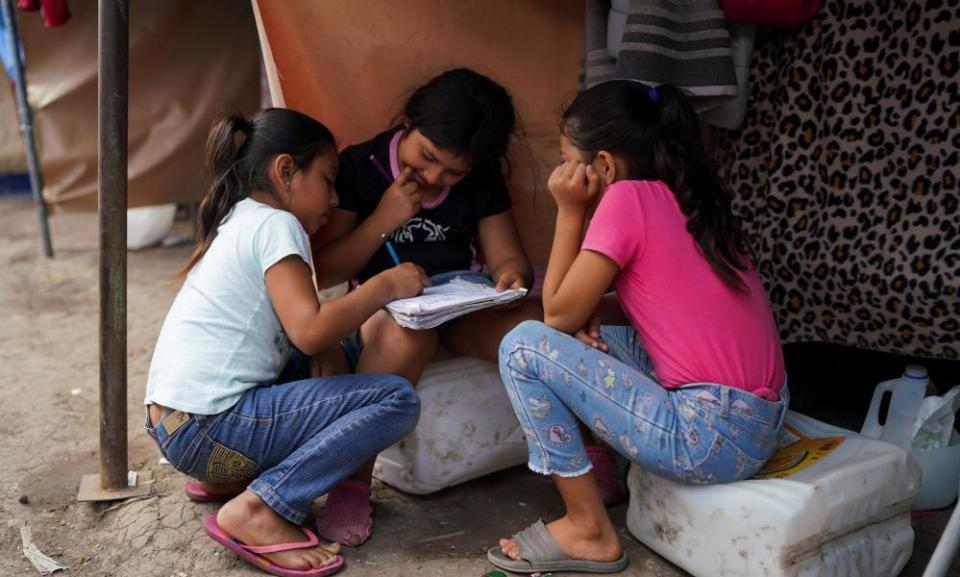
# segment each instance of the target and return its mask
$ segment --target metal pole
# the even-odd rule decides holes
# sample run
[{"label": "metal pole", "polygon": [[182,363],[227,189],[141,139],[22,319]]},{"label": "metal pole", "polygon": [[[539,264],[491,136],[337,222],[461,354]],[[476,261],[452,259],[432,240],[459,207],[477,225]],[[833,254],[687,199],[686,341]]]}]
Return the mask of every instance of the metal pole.
[{"label": "metal pole", "polygon": [[951,563],[960,550],[960,501],[955,507],[924,572],[922,577],[945,577],[951,569]]},{"label": "metal pole", "polygon": [[20,38],[17,21],[11,0],[2,0],[3,18],[6,30],[6,44],[14,63],[14,80],[21,132],[24,143],[31,185],[32,194],[40,226],[44,255],[48,257],[53,257],[52,243],[48,224],[46,204],[43,198],[43,180],[37,152],[32,121],[32,117],[27,99],[25,75],[20,48]]},{"label": "metal pole", "polygon": [[106,489],[116,489],[127,486],[126,335],[126,286],[127,138],[128,103],[128,29],[129,7],[128,0],[99,0],[98,95],[99,147],[98,151],[100,259],[100,485]]}]

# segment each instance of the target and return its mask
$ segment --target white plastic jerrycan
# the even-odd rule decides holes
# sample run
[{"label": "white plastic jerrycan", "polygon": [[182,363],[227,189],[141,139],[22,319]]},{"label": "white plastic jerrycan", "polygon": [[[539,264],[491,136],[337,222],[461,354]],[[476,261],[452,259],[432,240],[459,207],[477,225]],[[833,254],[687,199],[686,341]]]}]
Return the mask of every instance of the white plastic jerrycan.
[{"label": "white plastic jerrycan", "polygon": [[[868,437],[882,440],[909,450],[912,442],[912,428],[917,416],[921,403],[928,392],[935,393],[935,389],[929,381],[926,368],[919,365],[908,365],[902,377],[881,382],[877,385],[865,420],[860,434]],[[879,419],[881,406],[885,397],[889,398],[888,408],[883,424]]]}]

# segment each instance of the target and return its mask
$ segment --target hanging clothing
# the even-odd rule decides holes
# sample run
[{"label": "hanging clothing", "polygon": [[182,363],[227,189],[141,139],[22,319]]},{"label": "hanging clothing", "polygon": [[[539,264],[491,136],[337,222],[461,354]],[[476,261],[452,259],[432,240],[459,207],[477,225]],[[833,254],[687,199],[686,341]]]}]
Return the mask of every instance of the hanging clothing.
[{"label": "hanging clothing", "polygon": [[705,119],[712,124],[732,129],[742,120],[748,91],[749,65],[753,39],[753,27],[749,25],[734,26],[730,31],[716,0],[695,0],[682,5],[666,0],[626,1],[586,0],[584,44],[581,84],[585,88],[613,78],[626,78],[652,85],[672,84],[685,90],[692,98],[695,108],[700,112],[712,111]]},{"label": "hanging clothing", "polygon": [[692,95],[698,97],[734,96],[738,92],[729,35],[723,14],[715,0],[694,0],[679,6],[669,1],[617,2],[611,3],[606,0],[587,0],[584,41],[583,79],[585,88],[613,78],[629,78],[653,85],[668,83],[683,88]]},{"label": "hanging clothing", "polygon": [[17,6],[20,10],[27,11],[32,11],[41,10],[45,27],[50,28],[58,27],[63,25],[68,21],[71,16],[68,5],[67,0],[18,0]]}]

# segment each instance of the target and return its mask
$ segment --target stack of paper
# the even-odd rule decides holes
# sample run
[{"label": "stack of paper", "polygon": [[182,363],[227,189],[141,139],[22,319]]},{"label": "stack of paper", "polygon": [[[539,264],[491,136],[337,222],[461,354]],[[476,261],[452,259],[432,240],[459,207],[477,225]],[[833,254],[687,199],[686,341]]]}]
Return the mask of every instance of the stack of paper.
[{"label": "stack of paper", "polygon": [[401,326],[413,329],[427,329],[435,327],[447,321],[478,310],[524,298],[528,289],[509,289],[498,293],[494,288],[457,279],[443,285],[427,287],[420,296],[392,301],[385,306],[393,317]]}]

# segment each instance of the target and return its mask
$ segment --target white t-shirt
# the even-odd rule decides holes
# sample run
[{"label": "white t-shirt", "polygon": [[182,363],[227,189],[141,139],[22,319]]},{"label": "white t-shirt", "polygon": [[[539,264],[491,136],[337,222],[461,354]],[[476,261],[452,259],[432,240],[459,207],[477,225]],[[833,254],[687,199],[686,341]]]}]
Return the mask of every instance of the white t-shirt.
[{"label": "white t-shirt", "polygon": [[290,344],[274,310],[266,287],[264,274],[273,264],[290,255],[296,255],[312,267],[308,238],[301,224],[291,213],[273,208],[248,198],[238,202],[219,227],[217,235],[205,254],[189,273],[164,321],[150,367],[145,401],[196,414],[217,414],[232,407],[249,388],[276,381],[288,358]]}]

